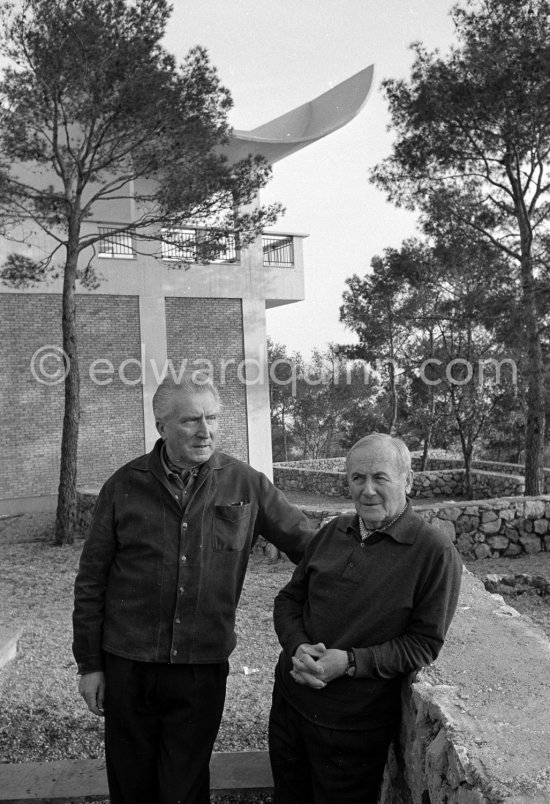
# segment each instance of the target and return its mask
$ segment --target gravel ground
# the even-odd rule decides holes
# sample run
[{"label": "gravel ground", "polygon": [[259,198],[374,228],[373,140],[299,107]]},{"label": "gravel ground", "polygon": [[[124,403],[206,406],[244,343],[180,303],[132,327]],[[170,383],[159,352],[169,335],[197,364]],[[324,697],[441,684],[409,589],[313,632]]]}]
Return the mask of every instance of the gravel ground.
[{"label": "gravel ground", "polygon": [[[76,669],[71,651],[70,621],[73,583],[82,542],[72,547],[56,547],[51,543],[53,516],[41,514],[0,520],[0,625],[21,626],[23,630],[16,659],[0,670],[0,696],[2,700],[2,719],[0,723],[0,762],[14,762],[96,757],[103,755],[102,723],[85,709],[76,689]],[[269,710],[273,671],[279,650],[272,626],[273,597],[290,576],[292,565],[284,560],[274,563],[256,554],[251,561],[238,613],[237,630],[240,643],[232,656],[226,708],[215,751],[266,749],[266,717]],[[542,575],[550,581],[550,552],[517,558],[495,559],[467,563],[468,568],[481,578],[490,573]],[[506,601],[537,622],[550,638],[550,600],[529,592]],[[270,797],[255,797],[247,800],[269,802]],[[231,802],[235,799],[226,797],[215,801]]]}]

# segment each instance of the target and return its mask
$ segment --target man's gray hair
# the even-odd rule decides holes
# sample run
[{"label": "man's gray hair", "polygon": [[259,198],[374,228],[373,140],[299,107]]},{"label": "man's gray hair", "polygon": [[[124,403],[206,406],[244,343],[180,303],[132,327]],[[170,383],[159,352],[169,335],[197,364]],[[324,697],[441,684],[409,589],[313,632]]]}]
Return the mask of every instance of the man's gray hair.
[{"label": "man's gray hair", "polygon": [[397,460],[400,472],[407,475],[411,472],[411,456],[408,447],[401,439],[382,433],[375,432],[368,435],[358,440],[350,449],[346,457],[346,468],[348,468],[350,456],[357,448],[373,446],[376,444],[385,444],[391,446]]},{"label": "man's gray hair", "polygon": [[185,375],[176,380],[173,376],[167,375],[161,382],[157,388],[152,401],[153,410],[156,421],[162,421],[170,412],[173,401],[173,397],[175,393],[181,393],[190,395],[211,393],[217,404],[221,407],[220,395],[210,376],[207,372],[195,371],[191,374]]}]

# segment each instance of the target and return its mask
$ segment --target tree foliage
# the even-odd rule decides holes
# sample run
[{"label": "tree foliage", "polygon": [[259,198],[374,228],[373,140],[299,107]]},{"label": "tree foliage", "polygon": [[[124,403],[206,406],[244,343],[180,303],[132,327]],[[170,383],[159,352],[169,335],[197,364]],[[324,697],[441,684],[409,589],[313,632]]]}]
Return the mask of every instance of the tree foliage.
[{"label": "tree foliage", "polygon": [[78,373],[75,300],[76,282],[95,287],[99,280],[92,262],[101,233],[89,223],[104,219],[112,202],[124,202],[132,211],[122,224],[114,220],[111,234],[131,233],[136,250],[154,251],[170,230],[189,221],[208,223],[208,234],[197,244],[195,258],[206,260],[217,254],[228,230],[244,244],[275,219],[281,208],[249,206],[270,175],[269,166],[260,158],[229,165],[222,152],[230,134],[227,116],[232,100],[202,47],[192,49],[180,65],[161,45],[170,11],[167,0],[137,0],[132,5],[120,0],[23,0],[22,4],[0,3],[0,53],[8,62],[0,82],[0,224],[6,237],[49,243],[42,256],[32,262],[16,253],[7,260],[1,279],[16,285],[40,281],[57,270],[63,277],[62,311],[63,347],[71,366],[66,378],[57,527],[57,541],[71,542],[75,508],[80,379]]},{"label": "tree foliage", "polygon": [[545,369],[538,302],[541,286],[547,286],[550,201],[550,184],[547,177],[550,164],[550,2],[544,0],[472,0],[463,8],[455,7],[452,11],[458,42],[445,57],[429,52],[418,43],[414,45],[415,59],[409,80],[386,80],[384,85],[396,137],[391,156],[375,168],[372,178],[394,202],[422,210],[428,218],[435,209],[441,219],[469,228],[472,239],[493,244],[518,266],[521,291],[521,316],[518,320],[526,346],[527,417],[526,428],[526,493],[539,493],[542,489],[542,457],[545,429]]},{"label": "tree foliage", "polygon": [[402,357],[404,347],[409,337],[409,328],[407,320],[399,315],[398,311],[402,301],[402,283],[399,277],[386,268],[398,256],[396,252],[388,249],[383,258],[374,257],[371,263],[372,273],[362,279],[355,275],[345,281],[349,289],[343,293],[343,304],[340,311],[340,320],[354,330],[359,338],[359,344],[346,349],[346,353],[349,358],[364,360],[388,378],[388,400],[390,411],[386,431],[395,436],[399,409],[399,363]]},{"label": "tree foliage", "polygon": [[[0,142],[4,171],[0,200],[5,222],[18,216],[33,221],[58,244],[46,258],[49,264],[58,249],[66,249],[74,226],[98,217],[109,202],[133,200],[137,214],[118,229],[135,234],[139,240],[161,240],[161,228],[177,227],[187,220],[209,221],[212,231],[238,231],[244,243],[277,214],[278,206],[235,214],[235,210],[246,207],[269,178],[270,168],[262,159],[251,159],[229,166],[221,149],[231,135],[227,115],[232,103],[229,91],[222,85],[204,47],[192,48],[180,66],[161,44],[170,9],[164,0],[141,0],[130,6],[122,0],[28,0],[19,13],[5,2],[2,7],[2,54],[12,62],[5,70],[0,87],[2,102]],[[98,232],[79,234],[78,251],[91,253],[101,236]],[[220,244],[204,239],[199,257],[209,258]]]},{"label": "tree foliage", "polygon": [[[400,250],[387,249],[383,256],[373,259],[373,272],[362,278],[355,276],[346,281],[351,290],[344,293],[341,318],[359,337],[360,343],[351,350],[375,366],[380,354],[391,355],[393,376],[398,378],[399,407],[393,410],[385,429],[405,437],[408,442],[423,441],[425,459],[433,440],[438,447],[460,445],[465,463],[467,492],[469,487],[471,461],[475,447],[485,434],[497,411],[504,405],[509,412],[517,405],[516,364],[497,335],[502,307],[511,291],[496,280],[501,272],[501,254],[492,246],[473,246],[466,232],[454,231],[446,239],[435,242],[407,240]],[[377,339],[380,310],[391,309],[391,326],[383,327]],[[389,375],[388,393],[395,395]]]},{"label": "tree foliage", "polygon": [[273,455],[275,461],[332,457],[340,454],[360,437],[370,431],[379,411],[378,384],[365,370],[365,366],[359,361],[348,360],[336,346],[329,344],[325,351],[315,350],[308,361],[299,353],[288,354],[286,347],[268,339],[268,356],[270,383],[271,419]]},{"label": "tree foliage", "polygon": [[302,356],[297,353],[289,355],[286,346],[274,342],[268,336],[267,343],[267,352],[268,358],[271,426],[272,452],[274,461],[285,461],[289,460],[295,445],[292,422],[296,396],[297,374],[303,364]]}]

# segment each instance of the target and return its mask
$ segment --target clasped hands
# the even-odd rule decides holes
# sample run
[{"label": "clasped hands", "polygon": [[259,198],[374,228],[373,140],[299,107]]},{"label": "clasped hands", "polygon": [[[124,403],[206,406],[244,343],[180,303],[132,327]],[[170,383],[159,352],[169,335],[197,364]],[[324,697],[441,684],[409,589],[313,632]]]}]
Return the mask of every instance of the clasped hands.
[{"label": "clasped hands", "polygon": [[339,649],[327,649],[323,643],[318,643],[314,645],[304,643],[299,645],[292,658],[293,669],[289,673],[297,683],[308,686],[314,689],[323,689],[331,681],[344,675],[348,666],[347,652]]}]

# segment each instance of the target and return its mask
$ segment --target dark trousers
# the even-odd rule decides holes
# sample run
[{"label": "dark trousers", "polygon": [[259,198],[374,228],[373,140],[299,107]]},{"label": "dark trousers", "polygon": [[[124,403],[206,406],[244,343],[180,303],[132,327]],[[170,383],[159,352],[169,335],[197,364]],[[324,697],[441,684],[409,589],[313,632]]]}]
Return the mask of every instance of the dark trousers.
[{"label": "dark trousers", "polygon": [[274,781],[274,804],[376,804],[389,748],[395,729],[395,724],[368,731],[331,729],[316,725],[303,717],[286,701],[276,687],[274,691],[269,727],[269,744],[270,758]]},{"label": "dark trousers", "polygon": [[223,712],[228,664],[192,665],[155,664],[132,661],[106,653],[105,747],[107,772],[111,804],[207,804],[210,800],[209,762]]}]

